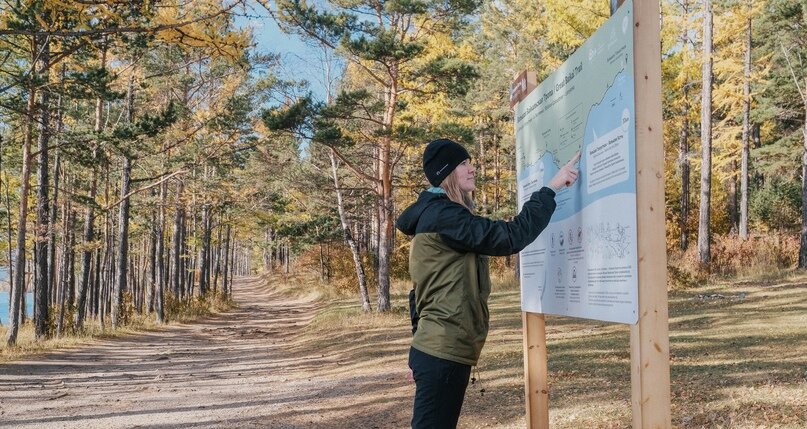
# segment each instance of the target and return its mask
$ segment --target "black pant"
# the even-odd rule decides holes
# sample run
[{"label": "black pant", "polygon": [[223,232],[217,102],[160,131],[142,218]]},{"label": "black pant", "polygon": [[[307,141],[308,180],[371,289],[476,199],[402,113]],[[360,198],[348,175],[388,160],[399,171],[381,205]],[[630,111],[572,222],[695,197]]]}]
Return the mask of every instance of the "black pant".
[{"label": "black pant", "polygon": [[471,373],[471,366],[432,356],[411,347],[409,355],[409,366],[412,370],[416,385],[416,391],[413,412],[412,429],[447,429],[456,428],[464,397]]}]

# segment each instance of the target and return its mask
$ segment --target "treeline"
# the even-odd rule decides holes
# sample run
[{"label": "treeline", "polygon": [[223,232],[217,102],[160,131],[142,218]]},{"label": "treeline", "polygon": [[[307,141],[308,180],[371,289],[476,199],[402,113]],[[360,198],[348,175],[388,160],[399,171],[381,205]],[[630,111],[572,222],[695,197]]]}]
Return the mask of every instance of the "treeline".
[{"label": "treeline", "polygon": [[[351,238],[358,235],[362,244],[345,246],[342,238],[318,235],[297,216],[279,217],[266,224],[267,231],[301,228],[311,233],[286,236],[299,245],[300,263],[326,274],[337,272],[336,287],[357,289],[363,308],[369,309],[361,274],[376,288],[378,311],[388,309],[390,279],[407,279],[406,237],[394,233],[391,220],[425,187],[419,159],[425,142],[437,136],[452,137],[468,147],[478,167],[477,212],[508,219],[516,207],[513,123],[508,87],[518,71],[535,70],[540,80],[553,71],[610,16],[609,1],[507,0],[494,2],[462,1],[444,3],[395,1],[380,3],[369,0],[345,6],[334,2],[323,8],[291,1],[277,1],[273,13],[287,32],[294,33],[337,58],[338,74],[324,67],[321,74],[333,83],[325,101],[301,95],[263,113],[264,124],[271,130],[309,144],[309,156],[300,163],[319,184],[285,181],[283,187],[320,199],[320,204],[287,202],[281,209],[287,213],[315,212],[342,225]],[[787,0],[661,0],[662,62],[665,129],[667,241],[674,272],[688,271],[695,277],[807,266],[807,214],[805,210],[807,127],[806,22],[807,5]],[[494,260],[497,271],[509,271],[515,260]],[[338,254],[333,258],[321,250],[323,245]],[[337,174],[328,165],[340,167]]]},{"label": "treeline", "polygon": [[[0,18],[0,117],[3,237],[9,242],[6,259],[13,262],[15,320],[19,320],[19,298],[29,283],[35,292],[38,334],[46,336],[64,307],[74,322],[88,316],[115,325],[125,311],[159,312],[166,303],[228,290],[233,275],[272,272],[290,275],[311,269],[327,287],[357,295],[363,310],[389,311],[391,283],[408,278],[408,239],[394,231],[394,219],[426,185],[420,166],[424,143],[440,135],[465,144],[477,165],[476,212],[501,219],[516,214],[515,153],[508,85],[520,70],[534,70],[541,80],[553,71],[610,16],[609,0],[392,1],[313,4],[284,0],[274,2],[200,1],[186,9],[178,2],[77,2],[71,6],[43,0],[3,9]],[[807,265],[807,211],[804,207],[807,116],[807,40],[803,28],[807,5],[787,0],[661,0],[668,252],[678,271],[726,273]],[[239,13],[243,22],[274,18],[283,29],[306,40],[322,61],[280,79],[278,57],[257,53],[250,33],[234,24]],[[517,264],[515,257],[493,259],[494,272],[510,274]],[[325,95],[314,96],[302,75],[325,82]]]},{"label": "treeline", "polygon": [[[735,1],[706,0],[675,2],[665,5],[668,25],[665,34],[665,109],[668,156],[668,240],[685,250],[691,241],[690,236],[697,232],[697,261],[707,265],[714,261],[711,246],[715,235],[734,235],[746,241],[752,233],[799,232],[799,226],[807,225],[807,215],[802,204],[807,188],[805,178],[807,139],[805,69],[802,63],[806,46],[803,24],[807,11],[803,3],[777,0]],[[797,257],[799,269],[807,267],[807,228],[800,231]],[[692,208],[695,203],[698,208],[696,217]]]},{"label": "treeline", "polygon": [[239,217],[247,199],[231,172],[243,168],[253,147],[249,110],[257,83],[250,73],[269,60],[249,57],[250,34],[234,26],[234,14],[242,2],[201,1],[188,8],[177,2],[66,2],[44,1],[4,2],[0,10],[0,164],[3,235],[8,244],[3,258],[11,278],[10,318],[6,342],[14,346],[24,315],[22,301],[26,290],[34,291],[34,324],[37,339],[82,330],[88,320],[115,328],[124,325],[133,313],[152,313],[159,323],[174,309],[192,300],[225,299],[230,295],[233,277],[250,272],[249,233]]}]

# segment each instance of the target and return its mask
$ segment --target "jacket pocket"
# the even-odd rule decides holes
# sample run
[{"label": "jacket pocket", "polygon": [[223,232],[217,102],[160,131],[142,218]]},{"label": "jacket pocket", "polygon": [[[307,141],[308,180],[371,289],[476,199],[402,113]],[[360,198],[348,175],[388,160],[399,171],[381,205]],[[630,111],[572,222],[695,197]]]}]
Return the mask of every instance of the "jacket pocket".
[{"label": "jacket pocket", "polygon": [[419,318],[416,307],[416,301],[415,290],[414,288],[410,290],[408,296],[410,317],[412,329],[413,336],[417,330]]},{"label": "jacket pocket", "polygon": [[489,256],[485,255],[478,255],[477,264],[478,279],[480,298],[486,303],[491,291],[489,264]]}]

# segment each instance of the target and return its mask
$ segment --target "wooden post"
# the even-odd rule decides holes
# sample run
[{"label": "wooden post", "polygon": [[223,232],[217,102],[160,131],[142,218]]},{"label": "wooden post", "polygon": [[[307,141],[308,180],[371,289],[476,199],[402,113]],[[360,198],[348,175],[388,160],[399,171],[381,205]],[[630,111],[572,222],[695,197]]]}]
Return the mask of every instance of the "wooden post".
[{"label": "wooden post", "polygon": [[634,0],[634,50],[636,153],[637,170],[636,174],[637,226],[638,249],[639,322],[631,327],[631,368],[633,429],[671,428],[668,314],[666,279],[666,254],[664,206],[664,165],[661,92],[661,72],[659,2],[655,0]]},{"label": "wooden post", "polygon": [[[529,429],[545,429],[549,427],[549,411],[548,369],[546,340],[545,317],[541,314],[522,312],[525,387],[526,422]],[[513,107],[538,86],[536,73],[525,71],[515,77],[510,89],[510,103]]]},{"label": "wooden post", "polygon": [[526,414],[526,427],[530,429],[544,429],[549,428],[549,399],[548,376],[548,354],[546,344],[545,315],[536,313],[522,312],[524,351],[525,394]]}]

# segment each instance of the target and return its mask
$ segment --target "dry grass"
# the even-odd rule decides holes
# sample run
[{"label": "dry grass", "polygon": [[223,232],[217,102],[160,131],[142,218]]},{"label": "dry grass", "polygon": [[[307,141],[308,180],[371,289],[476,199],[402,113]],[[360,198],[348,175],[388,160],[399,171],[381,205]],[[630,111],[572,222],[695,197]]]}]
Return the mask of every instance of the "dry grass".
[{"label": "dry grass", "polygon": [[[64,335],[40,341],[35,339],[34,326],[30,320],[21,326],[19,330],[16,345],[10,347],[5,344],[8,329],[5,325],[0,327],[0,363],[18,360],[22,358],[55,350],[67,349],[90,344],[96,339],[111,338],[158,330],[166,325],[156,323],[153,315],[142,315],[134,313],[129,307],[125,325],[113,330],[108,319],[103,327],[97,319],[87,319],[83,331],[79,332],[72,332],[72,327],[68,326]],[[214,313],[226,312],[236,304],[231,300],[226,300],[216,297],[205,300],[196,299],[183,302],[173,301],[167,295],[165,313],[166,323],[182,323],[191,322]],[[67,316],[66,320],[72,320],[72,314]]]},{"label": "dry grass", "polygon": [[745,241],[732,234],[715,236],[711,251],[711,263],[707,266],[700,264],[696,246],[690,246],[684,253],[679,249],[671,249],[668,253],[668,288],[673,289],[684,289],[695,286],[730,280],[742,280],[766,282],[776,281],[793,275],[798,256],[799,240],[797,235],[784,233],[778,234],[769,233],[752,235]]},{"label": "dry grass", "polygon": [[[673,425],[678,428],[807,428],[807,274],[790,272],[775,279],[726,281],[672,291],[670,297],[671,388]],[[367,403],[389,400],[390,386],[397,386],[395,416],[407,413],[412,401],[394,380],[405,373],[407,352],[411,338],[406,300],[407,282],[393,283],[392,312],[362,314],[356,297],[338,298],[323,292],[326,287],[305,276],[271,279],[274,286],[283,288],[285,294],[318,295],[318,314],[290,343],[286,353],[312,366],[311,371],[339,373],[340,380],[377,378],[375,371],[381,370],[384,383],[348,385],[374,387],[359,391],[349,391],[350,398],[358,398]],[[579,319],[551,316],[547,317],[552,428],[628,428],[631,423],[629,330],[627,326]],[[459,427],[524,428],[524,402],[520,298],[516,283],[504,276],[495,286],[491,299],[491,331],[474,378],[478,379],[468,390]],[[0,350],[0,362],[15,353],[30,354],[54,348],[73,347],[110,332],[99,332],[96,325],[86,336],[35,344],[29,324],[20,335],[20,350]],[[131,327],[110,335],[126,335],[144,329],[160,329],[147,321],[132,320]],[[330,364],[315,364],[319,356]],[[205,314],[198,306],[190,313]]]},{"label": "dry grass", "polygon": [[[681,428],[807,428],[807,274],[789,272],[775,280],[725,282],[673,291],[670,295],[671,389],[673,426]],[[571,318],[547,316],[551,402],[551,419],[553,428],[626,428],[631,426],[629,330],[627,326]],[[522,347],[519,292],[509,283],[491,296],[491,331],[475,376],[480,381],[469,387],[460,424],[462,428],[481,427],[519,428],[524,426]],[[316,349],[357,365],[380,365],[394,360],[404,367],[410,337],[405,295],[402,290],[393,295],[393,311],[384,315],[361,313],[355,298],[323,301],[320,313],[297,341],[300,350]]]}]

